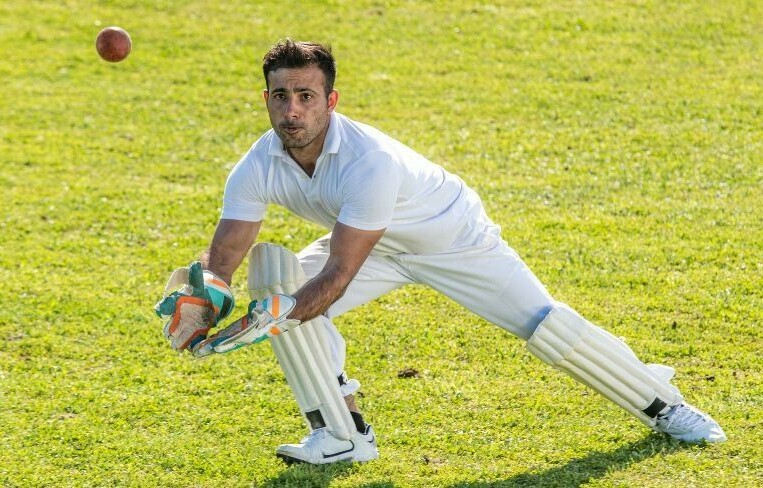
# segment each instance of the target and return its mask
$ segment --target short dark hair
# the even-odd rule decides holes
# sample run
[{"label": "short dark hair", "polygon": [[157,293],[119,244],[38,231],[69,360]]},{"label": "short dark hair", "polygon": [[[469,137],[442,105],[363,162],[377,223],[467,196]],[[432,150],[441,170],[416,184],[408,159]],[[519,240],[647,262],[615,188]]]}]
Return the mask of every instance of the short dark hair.
[{"label": "short dark hair", "polygon": [[327,96],[333,89],[336,73],[336,62],[331,52],[330,46],[312,42],[295,41],[287,38],[278,42],[266,53],[263,59],[263,74],[268,88],[268,74],[281,68],[295,69],[315,65],[325,74],[325,88]]}]

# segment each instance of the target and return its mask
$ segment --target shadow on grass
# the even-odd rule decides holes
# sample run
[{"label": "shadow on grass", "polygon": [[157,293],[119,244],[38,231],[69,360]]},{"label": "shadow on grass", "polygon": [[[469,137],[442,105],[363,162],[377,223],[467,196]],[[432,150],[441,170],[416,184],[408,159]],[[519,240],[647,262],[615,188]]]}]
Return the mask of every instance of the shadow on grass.
[{"label": "shadow on grass", "polygon": [[489,482],[462,482],[450,485],[450,488],[501,488],[524,487],[579,487],[604,476],[613,471],[623,470],[631,465],[657,455],[667,454],[691,447],[687,445],[658,434],[651,434],[640,440],[608,452],[592,452],[583,457],[572,460],[561,466],[536,473],[523,473],[504,480]]},{"label": "shadow on grass", "polygon": [[[655,456],[667,454],[695,446],[684,444],[659,434],[651,434],[642,439],[609,452],[592,452],[583,457],[571,460],[564,465],[536,473],[522,473],[503,480],[487,482],[461,482],[452,485],[448,488],[502,488],[525,487],[579,487],[604,476],[611,472],[626,469],[631,465]],[[254,483],[253,486],[264,488],[328,488],[333,480],[354,470],[357,466],[350,463],[338,463],[326,465],[295,464],[274,478],[268,480],[261,484]],[[358,488],[395,488],[394,482],[389,481],[381,481],[363,485]]]},{"label": "shadow on grass", "polygon": [[[294,464],[276,477],[270,479],[261,484],[255,483],[252,485],[259,488],[328,488],[334,479],[345,475],[358,467],[350,463],[343,462],[334,464],[322,465]],[[394,488],[394,484],[390,482],[373,482],[358,488]]]}]

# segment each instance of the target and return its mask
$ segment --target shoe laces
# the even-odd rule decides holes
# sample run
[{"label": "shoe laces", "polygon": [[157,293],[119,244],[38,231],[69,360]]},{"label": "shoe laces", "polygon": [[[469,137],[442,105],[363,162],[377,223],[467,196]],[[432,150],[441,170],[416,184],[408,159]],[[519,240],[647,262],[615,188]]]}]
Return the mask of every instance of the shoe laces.
[{"label": "shoe laces", "polygon": [[321,439],[326,435],[327,431],[325,427],[321,427],[313,430],[306,436],[300,442],[305,445],[311,444]]},{"label": "shoe laces", "polygon": [[690,430],[699,427],[707,422],[708,418],[700,412],[690,407],[683,404],[679,404],[673,408],[674,409],[661,419],[667,421],[665,428],[668,429],[673,426]]}]

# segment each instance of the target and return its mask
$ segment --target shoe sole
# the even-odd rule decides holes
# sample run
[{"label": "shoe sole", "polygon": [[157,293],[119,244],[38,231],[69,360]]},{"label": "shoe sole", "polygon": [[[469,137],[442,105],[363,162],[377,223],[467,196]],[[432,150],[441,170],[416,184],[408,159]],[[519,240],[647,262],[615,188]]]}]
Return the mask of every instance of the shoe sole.
[{"label": "shoe sole", "polygon": [[287,466],[291,466],[295,464],[307,464],[305,461],[295,458],[282,454],[277,454],[277,457],[283,461]]},{"label": "shoe sole", "polygon": [[373,457],[363,458],[360,459],[355,457],[344,458],[340,458],[322,463],[313,463],[281,453],[277,453],[276,456],[284,462],[287,466],[291,466],[295,464],[306,464],[319,465],[337,463],[341,462],[356,463],[365,463],[379,458],[378,451]]},{"label": "shoe sole", "polygon": [[680,435],[674,435],[667,433],[663,433],[679,441],[691,444],[714,443],[721,443],[727,441],[727,438],[725,434],[710,433],[706,432],[704,434],[691,436],[686,434]]},{"label": "shoe sole", "polygon": [[319,465],[331,464],[343,462],[351,463],[354,462],[364,462],[362,461],[356,461],[353,457],[347,458],[339,458],[321,463],[312,463],[304,460],[279,453],[275,455],[282,460],[287,466],[291,466],[296,464]]}]

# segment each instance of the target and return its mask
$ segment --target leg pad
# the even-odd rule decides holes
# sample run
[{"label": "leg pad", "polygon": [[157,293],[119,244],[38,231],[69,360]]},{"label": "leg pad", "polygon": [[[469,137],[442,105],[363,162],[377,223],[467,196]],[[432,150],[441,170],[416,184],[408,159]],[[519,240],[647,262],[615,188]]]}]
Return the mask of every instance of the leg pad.
[{"label": "leg pad", "polygon": [[[330,350],[321,316],[273,337],[270,341],[277,359],[293,392],[308,427],[312,429],[324,427],[339,439],[349,439],[356,430],[332,364]],[[275,293],[294,294],[305,282],[305,275],[297,257],[290,251],[274,244],[258,243],[250,253],[248,282],[250,298],[258,300]]]},{"label": "leg pad", "polygon": [[541,323],[527,342],[528,349],[537,357],[590,387],[635,416],[649,427],[654,427],[657,414],[668,406],[676,405],[683,400],[679,390],[669,383],[673,369],[658,365],[647,365],[640,361],[625,343],[611,334],[592,324],[564,304],[557,303]]}]

